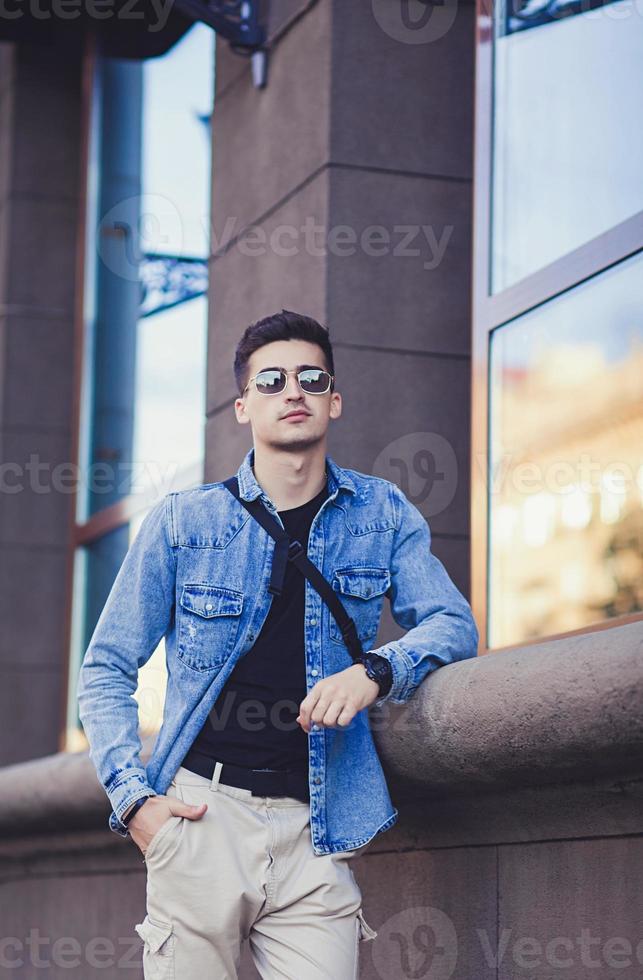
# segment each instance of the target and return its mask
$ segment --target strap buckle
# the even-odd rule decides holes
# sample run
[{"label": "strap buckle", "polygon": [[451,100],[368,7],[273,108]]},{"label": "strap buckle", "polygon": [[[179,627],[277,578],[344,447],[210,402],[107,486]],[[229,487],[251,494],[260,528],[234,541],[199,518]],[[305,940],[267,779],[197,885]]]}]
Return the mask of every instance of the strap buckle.
[{"label": "strap buckle", "polygon": [[301,543],[297,540],[292,540],[289,545],[288,550],[288,560],[293,560],[305,552]]}]

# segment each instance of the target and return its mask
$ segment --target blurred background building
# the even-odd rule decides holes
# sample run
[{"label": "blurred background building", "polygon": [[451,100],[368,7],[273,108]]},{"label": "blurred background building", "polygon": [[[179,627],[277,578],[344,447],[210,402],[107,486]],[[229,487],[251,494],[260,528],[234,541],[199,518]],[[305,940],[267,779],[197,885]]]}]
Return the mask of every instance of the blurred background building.
[{"label": "blurred background building", "polygon": [[[436,672],[413,703],[389,713],[378,735],[400,821],[355,864],[369,920],[381,935],[362,952],[364,978],[428,976],[473,980],[587,976],[582,930],[599,937],[596,976],[640,977],[643,961],[641,810],[643,578],[643,147],[643,18],[635,0],[426,4],[416,0],[275,0],[258,3],[123,4],[118,0],[18,0],[0,13],[0,481],[0,976],[121,977],[127,941],[140,945],[132,927],[144,914],[145,872],[136,849],[105,829],[109,807],[88,759],[74,695],[79,665],[118,568],[147,510],[166,492],[230,476],[249,447],[249,432],[234,420],[233,349],[248,323],[285,307],[309,313],[330,327],[344,412],[329,434],[329,451],[340,464],[395,480],[430,521],[433,549],[472,604],[482,634],[479,658]],[[162,719],[165,673],[162,642],[138,675],[141,734],[148,752]],[[239,41],[239,15],[266,34],[256,53]],[[48,967],[35,965],[27,938],[34,928],[47,939]],[[113,943],[100,964],[87,952],[97,936]],[[386,610],[379,642],[403,633]],[[53,946],[65,936],[79,947],[67,960]],[[214,33],[215,7],[233,27]],[[497,952],[505,928],[511,932],[506,954]],[[256,977],[245,951],[243,978]]]}]

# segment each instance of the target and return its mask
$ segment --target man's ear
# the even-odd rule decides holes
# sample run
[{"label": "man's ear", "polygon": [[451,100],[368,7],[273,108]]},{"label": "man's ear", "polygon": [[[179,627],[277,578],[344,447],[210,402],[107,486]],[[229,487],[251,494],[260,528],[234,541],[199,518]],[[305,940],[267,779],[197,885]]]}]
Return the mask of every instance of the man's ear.
[{"label": "man's ear", "polygon": [[235,412],[238,423],[243,424],[250,424],[250,419],[245,410],[245,402],[241,398],[237,398],[234,404]]}]

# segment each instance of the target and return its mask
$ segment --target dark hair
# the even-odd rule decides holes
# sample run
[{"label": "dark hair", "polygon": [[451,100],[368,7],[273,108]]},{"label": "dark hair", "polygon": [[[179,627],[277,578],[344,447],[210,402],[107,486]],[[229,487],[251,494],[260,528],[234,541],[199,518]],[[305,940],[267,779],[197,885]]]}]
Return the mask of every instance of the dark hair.
[{"label": "dark hair", "polygon": [[[248,380],[248,361],[253,353],[265,345],[275,341],[298,339],[317,344],[323,351],[326,363],[326,367],[330,374],[334,376],[334,361],[328,330],[310,316],[283,309],[280,313],[265,317],[247,327],[236,349],[233,369],[239,393],[243,392]],[[334,381],[331,385],[331,392],[334,387]]]}]

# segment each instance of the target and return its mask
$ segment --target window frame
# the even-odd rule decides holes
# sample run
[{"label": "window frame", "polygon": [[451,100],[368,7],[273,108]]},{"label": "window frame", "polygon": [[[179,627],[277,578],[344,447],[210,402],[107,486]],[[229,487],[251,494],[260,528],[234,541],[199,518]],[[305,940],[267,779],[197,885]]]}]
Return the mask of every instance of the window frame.
[{"label": "window frame", "polygon": [[488,625],[489,507],[487,480],[489,460],[489,352],[491,332],[643,250],[643,210],[635,214],[549,264],[495,294],[491,293],[491,246],[494,94],[494,0],[476,0],[475,44],[476,48],[473,194],[471,432],[472,471],[471,486],[471,602],[480,632],[479,655],[540,644],[551,640],[618,627],[628,623],[643,621],[643,613],[633,613],[599,621],[581,628],[497,647],[487,646]]},{"label": "window frame", "polygon": [[[152,508],[168,492],[197,486],[204,482],[206,461],[204,452],[201,459],[175,475],[170,486],[130,494],[80,520],[78,514],[79,488],[77,484],[69,495],[63,648],[66,652],[62,674],[58,752],[78,751],[82,738],[81,732],[69,725],[72,671],[74,656],[74,593],[77,549],[89,546],[111,532],[128,524]],[[93,93],[100,55],[95,36],[90,32],[85,35],[82,62],[81,131],[80,136],[79,169],[82,176],[76,228],[76,275],[73,318],[74,354],[71,419],[71,457],[78,473],[83,465],[83,393],[85,362],[87,348],[85,314],[88,237],[87,229],[90,189],[90,160],[93,117]]]}]

